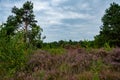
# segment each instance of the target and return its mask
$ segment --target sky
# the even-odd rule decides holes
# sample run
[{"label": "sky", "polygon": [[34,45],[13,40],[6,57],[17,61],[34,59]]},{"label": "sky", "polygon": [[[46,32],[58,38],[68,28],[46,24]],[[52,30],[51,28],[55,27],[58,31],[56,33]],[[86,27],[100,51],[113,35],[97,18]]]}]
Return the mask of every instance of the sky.
[{"label": "sky", "polygon": [[[94,40],[94,36],[99,34],[100,28],[100,27],[102,24],[101,19],[104,14],[105,14],[105,10],[110,7],[110,3],[116,2],[116,3],[120,4],[120,0],[28,0],[33,2],[34,8],[33,8],[36,20],[38,21],[38,25],[43,29],[42,36],[46,36],[46,40],[45,38],[44,42],[50,42],[62,40],[68,41],[69,40],[77,41],[84,40]],[[14,6],[18,7],[18,8],[22,7],[22,6],[27,0],[0,0],[0,24],[4,23],[9,15],[12,15],[11,10]]]}]

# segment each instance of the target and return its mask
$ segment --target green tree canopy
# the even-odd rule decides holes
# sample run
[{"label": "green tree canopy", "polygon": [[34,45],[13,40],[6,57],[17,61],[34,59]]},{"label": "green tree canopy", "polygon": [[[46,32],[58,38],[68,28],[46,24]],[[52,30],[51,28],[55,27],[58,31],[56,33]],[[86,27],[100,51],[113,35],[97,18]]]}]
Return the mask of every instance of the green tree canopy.
[{"label": "green tree canopy", "polygon": [[10,15],[7,19],[6,23],[2,26],[5,26],[1,29],[6,31],[6,35],[11,36],[12,34],[12,36],[16,34],[17,32],[21,32],[24,33],[24,42],[28,42],[33,43],[38,40],[41,40],[41,32],[42,30],[38,24],[37,26],[37,21],[35,20],[35,16],[33,12],[33,3],[30,1],[26,1],[28,2],[25,2],[21,8],[17,8],[15,5],[12,9],[12,11],[13,15]]},{"label": "green tree canopy", "polygon": [[113,2],[108,9],[106,9],[104,16],[102,18],[103,25],[101,26],[101,30],[99,35],[95,36],[95,39],[100,46],[105,44],[106,42],[110,44],[110,45],[119,46],[120,46],[120,6],[117,4]]}]

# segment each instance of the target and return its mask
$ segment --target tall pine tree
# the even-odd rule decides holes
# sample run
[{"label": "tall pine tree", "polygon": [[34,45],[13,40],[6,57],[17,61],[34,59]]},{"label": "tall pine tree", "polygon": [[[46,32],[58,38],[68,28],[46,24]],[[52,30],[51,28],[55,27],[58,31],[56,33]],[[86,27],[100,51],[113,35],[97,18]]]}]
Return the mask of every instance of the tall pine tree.
[{"label": "tall pine tree", "polygon": [[7,20],[8,21],[4,24],[4,28],[2,29],[6,30],[7,35],[15,35],[15,33],[19,32],[23,32],[24,34],[24,42],[29,43],[35,44],[34,43],[39,40],[40,42],[41,38],[41,34],[42,30],[38,24],[37,26],[37,21],[35,20],[35,16],[33,12],[33,3],[30,1],[26,1],[28,2],[25,2],[21,8],[17,8],[15,5],[12,9],[12,11],[13,15],[10,15]]}]

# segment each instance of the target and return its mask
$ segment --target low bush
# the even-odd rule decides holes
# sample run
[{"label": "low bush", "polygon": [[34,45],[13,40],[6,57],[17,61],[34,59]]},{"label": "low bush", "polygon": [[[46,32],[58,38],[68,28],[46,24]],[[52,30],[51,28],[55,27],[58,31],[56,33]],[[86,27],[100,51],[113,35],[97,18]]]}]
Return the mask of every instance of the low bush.
[{"label": "low bush", "polygon": [[0,38],[0,73],[1,77],[0,75],[0,80],[4,79],[3,80],[8,78],[8,79],[12,76],[17,72],[22,70],[23,67],[24,69],[27,59],[27,58],[31,52],[30,48],[28,49],[26,44],[22,41],[20,40],[23,40],[21,36],[23,35],[19,34],[15,36],[10,38],[10,40],[8,37],[4,37],[3,39],[3,36],[1,40]]},{"label": "low bush", "polygon": [[66,50],[63,48],[49,48],[45,49],[42,49],[48,52],[52,55],[61,55],[66,53]]}]

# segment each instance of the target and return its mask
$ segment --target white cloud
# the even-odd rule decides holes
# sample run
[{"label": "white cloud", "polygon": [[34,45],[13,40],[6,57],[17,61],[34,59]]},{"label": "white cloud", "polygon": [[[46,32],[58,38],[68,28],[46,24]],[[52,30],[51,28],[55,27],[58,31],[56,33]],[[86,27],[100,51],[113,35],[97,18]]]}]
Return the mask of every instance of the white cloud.
[{"label": "white cloud", "polygon": [[52,0],[50,1],[53,6],[55,6],[60,5],[60,4],[65,2],[69,0]]},{"label": "white cloud", "polygon": [[92,10],[91,5],[90,7],[90,3],[86,2],[82,3],[78,3],[76,4],[76,8],[79,10]]},{"label": "white cloud", "polygon": [[81,13],[80,13],[69,11],[70,12],[65,12],[67,13],[63,16],[66,18],[71,19],[77,19],[75,18],[84,19],[91,19],[93,16],[89,14]]},{"label": "white cloud", "polygon": [[38,1],[40,2],[35,1],[33,2],[34,4],[34,11],[35,11],[48,10],[52,8],[50,7],[48,2],[44,2]]},{"label": "white cloud", "polygon": [[[94,35],[98,33],[99,33],[99,31],[98,29],[101,23],[100,20],[104,13],[104,11],[108,6],[110,2],[115,1],[120,2],[119,0],[109,0],[105,1],[97,0],[74,0],[73,3],[75,2],[75,4],[71,4],[72,0],[30,0],[33,2],[34,6],[34,10],[36,17],[37,20],[39,25],[44,29],[44,30],[43,34],[47,36],[46,41],[50,41],[64,39],[68,39],[79,40],[83,38],[89,39],[93,38]],[[14,6],[21,7],[26,0],[1,0],[0,5],[0,12],[1,10],[0,16],[1,16],[0,20],[0,24],[5,21],[10,14],[11,10],[12,7]],[[62,21],[66,19],[70,21],[71,22],[68,22]],[[74,25],[73,22],[71,21],[76,20]],[[85,21],[87,22],[82,22]],[[68,37],[65,36],[67,35]],[[65,31],[66,29],[66,33]],[[72,33],[69,33],[70,32]],[[59,36],[61,37],[58,37]]]}]

